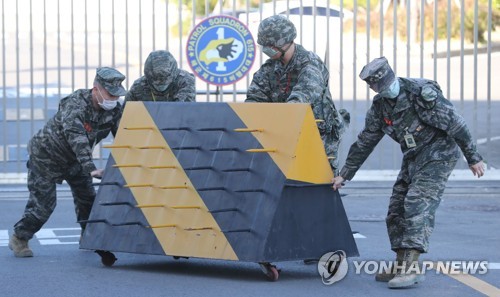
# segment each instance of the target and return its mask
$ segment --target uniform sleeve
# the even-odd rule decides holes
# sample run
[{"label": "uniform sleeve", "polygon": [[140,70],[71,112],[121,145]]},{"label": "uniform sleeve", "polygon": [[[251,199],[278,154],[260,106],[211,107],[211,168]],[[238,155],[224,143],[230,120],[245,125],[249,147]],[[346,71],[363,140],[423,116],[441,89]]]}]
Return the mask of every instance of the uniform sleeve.
[{"label": "uniform sleeve", "polygon": [[254,75],[251,83],[248,89],[247,93],[247,97],[245,102],[271,102],[269,95],[271,92],[268,82],[269,81],[267,68],[263,66]]},{"label": "uniform sleeve", "polygon": [[[321,106],[322,96],[324,92],[328,82],[324,78],[322,72],[316,66],[312,64],[308,64],[299,72],[297,83],[292,87],[292,91],[290,95],[287,99],[287,102],[307,103],[311,103],[315,106],[317,105]],[[324,118],[320,115],[315,115],[319,118]]]},{"label": "uniform sleeve", "polygon": [[317,124],[321,135],[333,133],[337,135],[334,137],[338,139],[343,132],[344,126],[341,122],[340,116],[334,106],[328,87],[328,74],[323,73],[328,70],[322,68],[319,64],[309,63],[299,72],[297,84],[293,86],[290,96],[287,98],[287,102],[298,103],[307,103],[311,104],[315,119],[322,120],[324,121]]},{"label": "uniform sleeve", "polygon": [[385,134],[382,129],[383,125],[382,117],[374,106],[373,104],[367,113],[365,121],[365,126],[358,136],[356,142],[351,145],[345,164],[340,172],[340,176],[347,180],[351,180]]},{"label": "uniform sleeve", "polygon": [[114,138],[115,138],[117,133],[121,118],[123,113],[123,109],[124,107],[118,109],[118,113],[115,115],[114,120],[114,124],[111,130],[111,132]]},{"label": "uniform sleeve", "polygon": [[179,90],[175,96],[174,97],[174,101],[187,102],[194,102],[196,101],[196,97],[195,80],[194,75],[190,73],[186,73],[185,75],[182,75],[179,84]]},{"label": "uniform sleeve", "polygon": [[134,83],[126,94],[125,97],[125,102],[130,101],[139,101],[134,93],[134,92],[136,88]]},{"label": "uniform sleeve", "polygon": [[427,86],[422,89],[421,96],[416,99],[417,105],[416,107],[421,118],[425,123],[444,131],[451,137],[452,137],[460,148],[466,159],[469,165],[474,165],[482,160],[482,156],[478,153],[477,148],[473,140],[470,132],[463,117],[458,112],[449,100],[445,99],[441,92],[434,88]]},{"label": "uniform sleeve", "polygon": [[74,153],[83,170],[84,173],[88,174],[97,169],[92,160],[92,148],[89,142],[86,131],[84,127],[85,117],[84,119],[85,110],[85,106],[77,103],[81,99],[76,97],[75,100],[68,100],[61,105],[61,119],[66,140]]}]

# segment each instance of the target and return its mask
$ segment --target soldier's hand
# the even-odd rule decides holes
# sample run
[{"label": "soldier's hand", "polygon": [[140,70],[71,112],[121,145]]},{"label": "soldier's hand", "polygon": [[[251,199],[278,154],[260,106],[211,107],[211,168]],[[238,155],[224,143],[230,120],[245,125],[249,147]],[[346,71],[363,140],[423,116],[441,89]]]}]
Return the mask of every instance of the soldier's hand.
[{"label": "soldier's hand", "polygon": [[336,190],[340,189],[344,185],[344,181],[345,181],[343,177],[342,176],[338,176],[332,179],[333,186],[333,189]]},{"label": "soldier's hand", "polygon": [[102,178],[104,171],[104,169],[97,169],[91,172],[91,177],[96,178],[100,178],[98,179]]},{"label": "soldier's hand", "polygon": [[473,174],[479,178],[484,175],[485,169],[484,170],[484,165],[483,161],[481,161],[477,163],[473,165],[472,165],[469,167],[473,173]]}]

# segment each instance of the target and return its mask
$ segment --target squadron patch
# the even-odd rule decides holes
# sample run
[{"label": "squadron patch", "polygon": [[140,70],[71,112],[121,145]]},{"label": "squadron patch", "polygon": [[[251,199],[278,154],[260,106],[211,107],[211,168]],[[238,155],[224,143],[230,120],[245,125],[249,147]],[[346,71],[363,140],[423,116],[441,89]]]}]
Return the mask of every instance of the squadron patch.
[{"label": "squadron patch", "polygon": [[205,19],[195,26],[191,32],[187,42],[186,51],[188,63],[196,76],[208,83],[214,85],[226,85],[234,83],[241,79],[248,73],[252,66],[255,58],[255,45],[253,37],[247,27],[237,19],[228,16],[220,15],[211,17]]}]

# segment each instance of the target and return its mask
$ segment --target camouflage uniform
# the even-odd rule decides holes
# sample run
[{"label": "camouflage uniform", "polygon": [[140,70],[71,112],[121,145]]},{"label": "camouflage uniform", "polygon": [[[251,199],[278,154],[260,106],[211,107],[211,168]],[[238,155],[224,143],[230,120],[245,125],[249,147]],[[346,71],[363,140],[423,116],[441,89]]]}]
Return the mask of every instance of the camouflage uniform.
[{"label": "camouflage uniform", "polygon": [[[470,165],[480,162],[482,158],[479,154],[464,120],[449,101],[445,99],[438,84],[432,80],[418,79],[394,78],[399,80],[400,89],[396,99],[385,98],[378,94],[374,97],[372,106],[367,113],[364,128],[358,136],[357,140],[351,147],[345,164],[339,174],[346,180],[350,180],[361,166],[382,138],[386,134],[400,144],[403,155],[402,167],[394,185],[386,221],[392,249],[413,249],[427,253],[429,242],[429,237],[433,230],[436,210],[439,205],[447,180],[460,156],[459,147]],[[360,76],[369,83],[372,89],[377,89],[377,82],[371,81],[373,73],[366,77]],[[408,141],[408,135],[412,135],[413,139]]]},{"label": "camouflage uniform", "polygon": [[[93,147],[112,132],[115,136],[118,127],[118,123],[122,113],[119,102],[116,108],[106,111],[100,108],[97,112],[93,107],[92,94],[92,89],[81,89],[74,92],[60,101],[58,112],[48,121],[46,125],[33,136],[28,145],[29,159],[27,164],[28,170],[28,188],[30,192],[30,196],[21,220],[14,225],[14,232],[17,237],[24,240],[30,240],[49,218],[56,206],[56,183],[61,184],[63,180],[67,181],[72,191],[78,221],[88,219],[96,193],[92,183],[90,172],[97,170],[92,160]],[[122,74],[111,68],[104,67],[97,70],[96,81],[112,95],[117,96],[124,95],[125,91],[120,83],[126,78]],[[83,230],[86,224],[81,224]]]},{"label": "camouflage uniform", "polygon": [[[301,45],[295,44],[295,51],[289,63],[285,65],[279,60],[268,59],[254,75],[252,82],[248,90],[245,102],[272,102],[295,103],[310,103],[316,119],[323,120],[317,124],[328,157],[334,157],[329,161],[336,176],[338,172],[338,150],[341,136],[349,122],[349,113],[344,109],[337,111],[333,102],[328,85],[329,79],[329,73],[327,67],[316,54],[305,49]],[[282,16],[274,16],[262,21],[259,27],[258,43],[264,46],[281,46],[292,41],[296,36],[295,28],[292,23]]]},{"label": "camouflage uniform", "polygon": [[129,90],[124,101],[173,101],[190,102],[195,101],[196,94],[195,85],[195,80],[194,75],[182,69],[178,69],[176,60],[170,53],[164,50],[151,52],[146,61],[144,69],[145,75],[135,81]]}]

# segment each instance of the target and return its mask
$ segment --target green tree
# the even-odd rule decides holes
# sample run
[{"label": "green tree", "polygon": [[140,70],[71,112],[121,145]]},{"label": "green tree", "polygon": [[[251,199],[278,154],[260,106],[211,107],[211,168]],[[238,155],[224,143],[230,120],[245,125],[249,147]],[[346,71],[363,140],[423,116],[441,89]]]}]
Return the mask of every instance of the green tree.
[{"label": "green tree", "polygon": [[[224,1],[216,0],[195,0],[194,3],[196,11],[196,16],[205,16],[208,10],[208,15],[212,13],[218,4],[222,3],[223,9],[236,9],[234,10],[242,9],[246,9],[247,0],[222,0]],[[259,6],[260,0],[248,0],[250,8],[255,8]],[[193,9],[193,0],[183,0],[183,4],[191,10]],[[272,0],[267,0],[262,2],[268,2]],[[208,8],[206,7],[208,2]]]},{"label": "green tree", "polygon": [[[478,35],[478,42],[482,43],[486,42],[485,35],[488,29],[488,0],[478,0],[478,17],[477,21]],[[447,38],[448,30],[448,16],[447,12],[448,8],[448,0],[437,0],[437,30],[438,38]],[[474,0],[464,0],[464,38],[470,42],[474,41]],[[424,35],[425,40],[434,38],[434,3],[427,3],[424,6],[424,24],[425,22]],[[451,9],[450,38],[460,38],[461,14],[461,9],[452,2]],[[372,34],[375,36],[379,35],[380,22],[379,0],[370,0],[370,26]],[[407,31],[407,13],[406,8],[402,9],[398,4],[397,21],[397,30],[402,40],[406,39]],[[358,16],[358,29],[366,28],[366,16],[367,0],[361,0],[357,2]],[[500,0],[495,0],[492,3],[492,30],[495,30],[500,23]],[[388,34],[392,34],[393,28],[393,3],[384,15],[384,28]],[[346,0],[343,7],[354,9],[353,0]],[[420,28],[417,27],[416,33],[420,34]],[[416,25],[420,26],[420,20]],[[418,9],[420,8],[420,4],[418,4]]]}]

